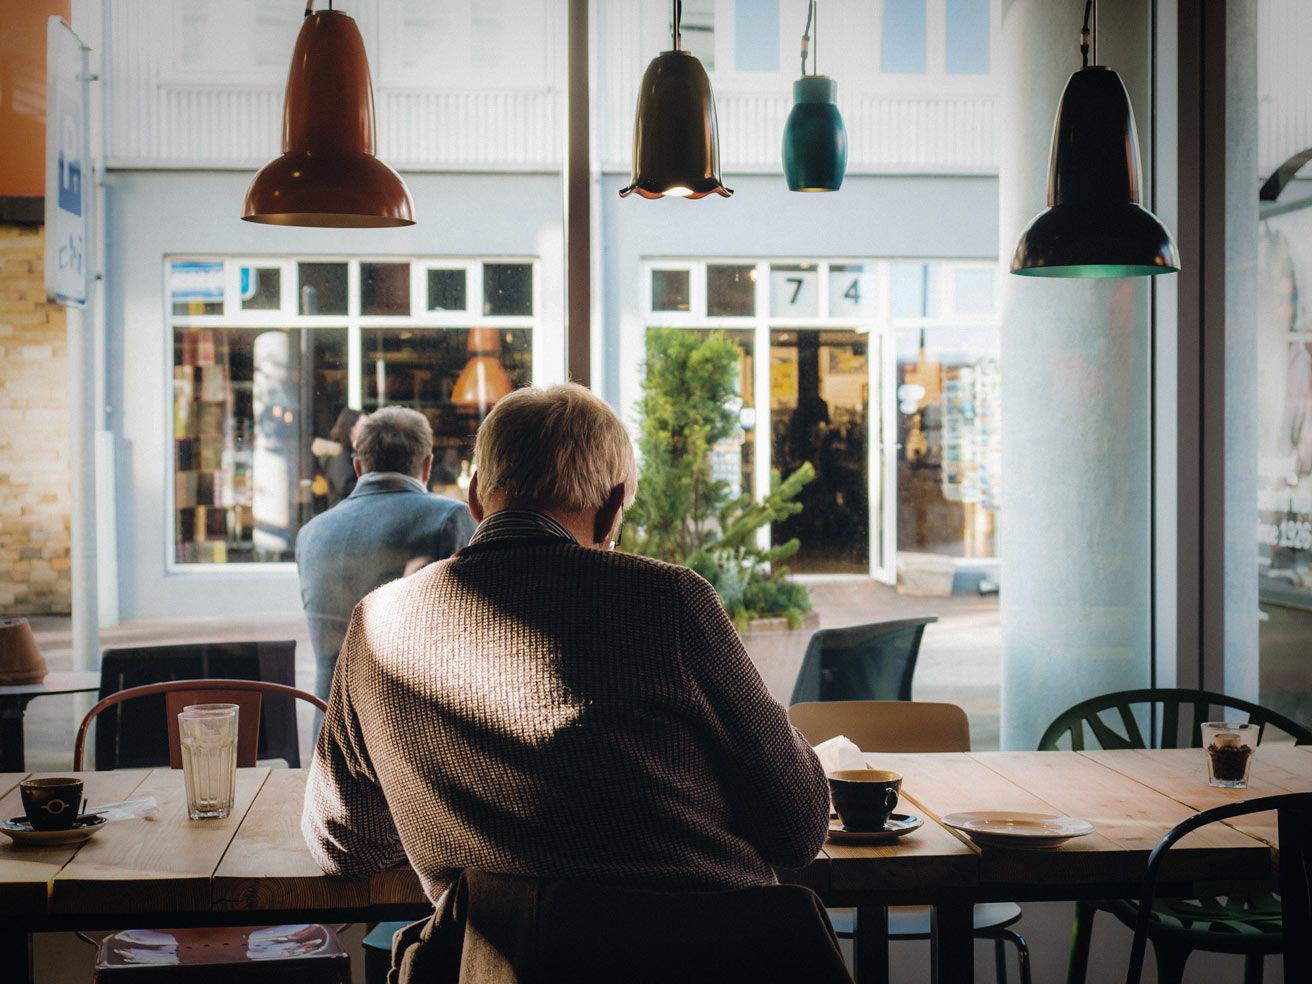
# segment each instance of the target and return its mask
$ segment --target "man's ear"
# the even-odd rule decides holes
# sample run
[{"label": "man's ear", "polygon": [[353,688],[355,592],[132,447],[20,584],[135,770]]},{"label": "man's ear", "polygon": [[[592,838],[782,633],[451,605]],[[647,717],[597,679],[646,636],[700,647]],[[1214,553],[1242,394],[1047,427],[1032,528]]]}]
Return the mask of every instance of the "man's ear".
[{"label": "man's ear", "polygon": [[361,477],[365,474],[362,460],[356,455],[352,460],[352,465],[354,473],[357,479]]},{"label": "man's ear", "polygon": [[471,476],[468,491],[468,508],[476,523],[482,521],[485,514],[484,509],[478,494],[478,473],[476,472]]},{"label": "man's ear", "polygon": [[424,486],[428,487],[430,480],[433,461],[433,456],[431,453],[425,458],[421,468],[421,472],[418,477]]},{"label": "man's ear", "polygon": [[621,508],[623,504],[625,493],[625,488],[622,484],[614,487],[609,494],[604,504],[597,512],[594,527],[594,545],[604,548],[608,547],[614,533]]}]

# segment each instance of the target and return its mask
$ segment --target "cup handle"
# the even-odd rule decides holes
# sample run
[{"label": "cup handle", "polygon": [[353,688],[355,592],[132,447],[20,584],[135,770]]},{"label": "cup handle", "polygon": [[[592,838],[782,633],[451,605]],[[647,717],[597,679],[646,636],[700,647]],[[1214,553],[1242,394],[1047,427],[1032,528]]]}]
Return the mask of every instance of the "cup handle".
[{"label": "cup handle", "polygon": [[899,794],[896,789],[890,788],[886,790],[885,801],[886,810],[891,814],[898,804],[899,798]]}]

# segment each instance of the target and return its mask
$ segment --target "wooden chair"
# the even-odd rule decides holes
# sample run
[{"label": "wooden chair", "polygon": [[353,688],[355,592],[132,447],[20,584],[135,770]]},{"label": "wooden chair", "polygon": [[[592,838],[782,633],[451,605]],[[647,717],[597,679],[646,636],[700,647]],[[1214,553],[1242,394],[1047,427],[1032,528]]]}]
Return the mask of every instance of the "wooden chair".
[{"label": "wooden chair", "polygon": [[[790,720],[812,746],[838,735],[846,736],[865,752],[966,752],[971,748],[968,717],[959,706],[947,703],[886,700],[817,701],[795,704],[787,710]],[[976,904],[973,915],[975,938],[994,940],[997,980],[1003,984],[1007,978],[1005,942],[1016,946],[1021,981],[1028,984],[1031,978],[1029,951],[1024,937],[1008,928],[1020,919],[1023,911],[1014,902]],[[889,906],[889,940],[922,940],[931,938],[931,914],[929,906]],[[838,936],[852,936],[856,928],[853,909],[833,909],[828,912]]]},{"label": "wooden chair", "polygon": [[[1078,703],[1060,714],[1040,737],[1039,750],[1100,748],[1122,749],[1202,747],[1200,723],[1232,717],[1226,711],[1237,711],[1260,728],[1259,742],[1271,727],[1284,732],[1298,744],[1312,744],[1312,729],[1252,702],[1214,692],[1175,688],[1155,688],[1108,693]],[[1231,893],[1212,887],[1206,896],[1187,900],[1156,900],[1152,913],[1159,978],[1165,984],[1182,981],[1186,961],[1194,950],[1245,955],[1245,984],[1260,984],[1265,955],[1281,952],[1283,941],[1280,901],[1263,887],[1239,886]],[[1094,918],[1099,910],[1110,912],[1129,928],[1135,925],[1140,915],[1137,900],[1077,901],[1067,979],[1068,984],[1083,984],[1086,978]],[[1144,729],[1155,739],[1151,742],[1144,737]]]},{"label": "wooden chair", "polygon": [[910,700],[913,675],[925,626],[938,620],[936,614],[841,628],[817,630],[812,636],[805,653],[789,704],[817,701],[881,700]]},{"label": "wooden chair", "polygon": [[[1285,981],[1305,979],[1312,962],[1312,793],[1304,792],[1263,797],[1205,810],[1179,823],[1159,841],[1150,856],[1137,911],[1127,984],[1140,984],[1147,941],[1152,940],[1156,949],[1161,940],[1178,932],[1173,922],[1160,920],[1155,902],[1155,888],[1160,869],[1169,849],[1187,834],[1208,824],[1271,810],[1278,811],[1279,875],[1284,973]],[[1251,980],[1246,968],[1245,981]]]},{"label": "wooden chair", "polygon": [[[349,958],[329,926],[301,925],[191,929],[134,929],[111,934],[100,941],[82,937],[98,947],[94,984],[132,984],[159,981],[162,975],[181,984],[226,984],[236,972],[249,984],[350,984]],[[182,768],[177,712],[196,703],[233,703],[239,705],[237,767],[256,765],[261,704],[266,695],[303,700],[324,711],[327,705],[316,695],[277,683],[250,680],[206,679],[169,681],[124,689],[104,698],[91,708],[78,727],[74,750],[74,771],[82,770],[87,734],[90,725],[102,712],[128,701],[164,695],[166,708],[170,767]]]}]

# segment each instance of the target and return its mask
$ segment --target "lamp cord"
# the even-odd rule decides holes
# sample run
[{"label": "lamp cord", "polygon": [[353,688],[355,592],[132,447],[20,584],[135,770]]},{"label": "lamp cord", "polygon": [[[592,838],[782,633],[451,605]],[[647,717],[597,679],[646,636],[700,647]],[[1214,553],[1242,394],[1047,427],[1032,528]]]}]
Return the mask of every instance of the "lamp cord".
[{"label": "lamp cord", "polygon": [[816,0],[810,0],[808,7],[808,15],[805,29],[801,41],[801,75],[806,77],[806,69],[808,56],[811,52],[812,30],[814,24],[815,27],[816,41],[815,52],[812,58],[812,74],[818,74],[818,21],[816,17]]},{"label": "lamp cord", "polygon": [[[1091,38],[1090,23],[1094,0],[1086,0],[1080,47],[1083,68],[1089,68],[1090,42]],[[1093,55],[1096,61],[1096,47]]]},{"label": "lamp cord", "polygon": [[682,4],[681,0],[672,0],[672,34],[673,50],[677,51],[681,50],[681,16]]}]

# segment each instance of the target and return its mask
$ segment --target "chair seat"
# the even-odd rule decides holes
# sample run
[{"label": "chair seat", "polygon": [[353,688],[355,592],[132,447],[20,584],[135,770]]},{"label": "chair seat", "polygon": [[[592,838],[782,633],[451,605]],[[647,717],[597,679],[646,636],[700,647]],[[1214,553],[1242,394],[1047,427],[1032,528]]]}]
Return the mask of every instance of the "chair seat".
[{"label": "chair seat", "polygon": [[[1239,886],[1228,892],[1213,885],[1213,892],[1190,899],[1155,899],[1147,936],[1153,940],[1171,940],[1208,952],[1280,954],[1284,947],[1281,901],[1268,890]],[[1103,906],[1129,928],[1134,929],[1139,909],[1138,900],[1123,899],[1109,901]]]},{"label": "chair seat", "polygon": [[[890,940],[904,940],[929,939],[931,935],[931,906],[890,906],[888,912]],[[973,913],[973,930],[987,930],[1008,926],[1021,918],[1022,910],[1017,904],[1010,902],[994,902],[975,905]],[[827,911],[834,929],[839,936],[851,936],[854,932],[855,910],[851,908],[832,908]]]},{"label": "chair seat", "polygon": [[331,930],[319,924],[294,925],[184,929],[134,929],[112,934],[103,939],[98,950],[94,978],[95,984],[126,984],[133,981],[174,981],[189,984],[230,984],[234,973],[239,973],[242,984],[350,984],[350,959]]}]

